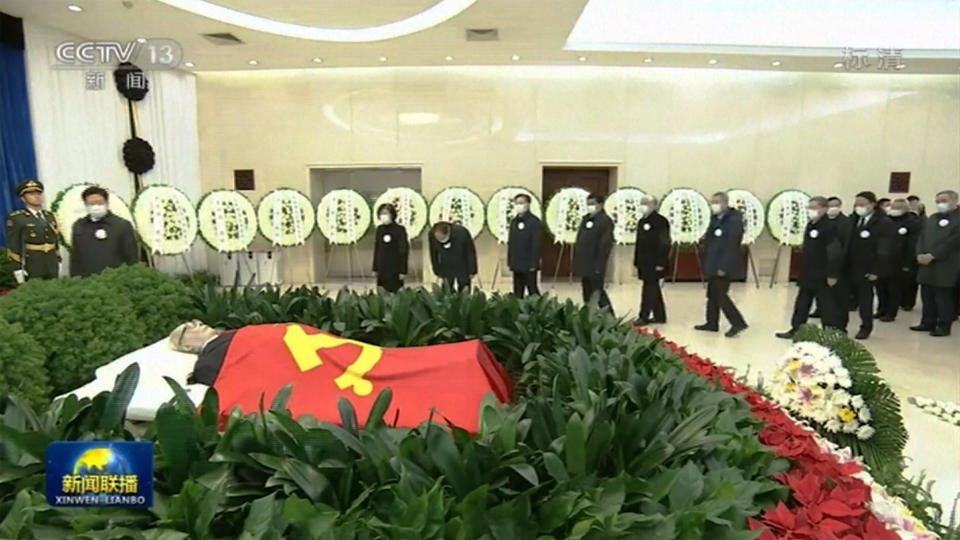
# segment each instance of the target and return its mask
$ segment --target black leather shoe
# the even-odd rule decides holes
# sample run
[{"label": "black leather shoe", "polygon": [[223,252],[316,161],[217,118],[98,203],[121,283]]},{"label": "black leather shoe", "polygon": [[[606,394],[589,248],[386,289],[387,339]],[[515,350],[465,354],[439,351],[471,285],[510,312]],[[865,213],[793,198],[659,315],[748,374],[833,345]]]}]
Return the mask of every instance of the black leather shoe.
[{"label": "black leather shoe", "polygon": [[914,309],[913,306],[903,306],[900,308],[904,311],[910,312],[911,311]]},{"label": "black leather shoe", "polygon": [[911,326],[909,329],[913,331],[924,332],[931,332],[934,328],[920,324],[920,325]]},{"label": "black leather shoe", "polygon": [[734,326],[729,329],[725,334],[726,337],[731,337],[731,338],[736,336],[740,333],[748,328],[747,324],[740,326]]},{"label": "black leather shoe", "polygon": [[663,319],[652,319],[648,322],[651,324],[666,324],[666,320],[665,318]]},{"label": "black leather shoe", "polygon": [[855,335],[855,339],[862,340],[868,339],[871,333],[871,331],[870,331],[862,329],[858,331],[859,332]]},{"label": "black leather shoe", "polygon": [[792,339],[795,333],[795,330],[791,329],[791,330],[783,332],[776,333],[775,335],[777,338],[786,339]]},{"label": "black leather shoe", "polygon": [[696,330],[705,331],[715,332],[718,332],[718,327],[713,327],[706,324],[700,324],[702,325],[697,325],[693,328]]},{"label": "black leather shoe", "polygon": [[937,337],[944,337],[950,335],[950,330],[940,327],[934,329],[930,332],[930,336]]},{"label": "black leather shoe", "polygon": [[818,310],[815,311],[809,314],[809,317],[812,318],[820,318],[821,316],[821,312]]},{"label": "black leather shoe", "polygon": [[646,318],[638,318],[632,323],[636,326],[644,326],[650,323],[650,319]]},{"label": "black leather shoe", "polygon": [[891,322],[895,321],[895,317],[891,316],[885,316],[878,318],[879,321],[886,322]]},{"label": "black leather shoe", "polygon": [[880,319],[886,316],[884,313],[876,312],[878,313],[874,313],[873,317],[876,319]]}]

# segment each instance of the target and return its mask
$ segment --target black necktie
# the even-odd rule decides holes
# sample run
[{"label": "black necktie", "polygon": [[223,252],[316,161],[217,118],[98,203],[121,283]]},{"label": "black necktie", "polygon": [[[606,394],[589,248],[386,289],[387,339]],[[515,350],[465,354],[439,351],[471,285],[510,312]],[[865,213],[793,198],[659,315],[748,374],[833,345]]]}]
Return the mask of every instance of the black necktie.
[{"label": "black necktie", "polygon": [[860,222],[858,226],[858,227],[863,228],[865,225],[866,221],[866,217],[865,216],[860,218]]}]

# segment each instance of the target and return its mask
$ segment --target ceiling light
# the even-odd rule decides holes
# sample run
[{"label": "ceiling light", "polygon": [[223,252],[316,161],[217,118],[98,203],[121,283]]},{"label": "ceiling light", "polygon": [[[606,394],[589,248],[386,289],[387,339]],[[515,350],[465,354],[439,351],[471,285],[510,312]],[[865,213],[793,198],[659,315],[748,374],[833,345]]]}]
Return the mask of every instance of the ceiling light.
[{"label": "ceiling light", "polygon": [[579,62],[586,62],[588,58],[585,56],[579,56],[578,59]]},{"label": "ceiling light", "polygon": [[518,61],[520,60],[520,56],[516,54],[515,54],[510,58],[514,61]]},{"label": "ceiling light", "polygon": [[248,59],[248,64],[251,65],[258,65],[258,61],[254,59],[250,59],[249,61]]},{"label": "ceiling light", "polygon": [[837,69],[843,68],[844,66],[843,62],[837,62],[833,64],[833,67]]},{"label": "ceiling light", "polygon": [[385,56],[380,56],[379,59],[380,62],[387,62],[388,58]]},{"label": "ceiling light", "polygon": [[449,55],[445,57],[445,60],[449,62],[450,61],[454,60],[454,57]]},{"label": "ceiling light", "polygon": [[319,27],[288,23],[254,15],[226,7],[207,0],[158,0],[163,3],[205,17],[229,24],[257,31],[289,37],[319,41],[342,42],[369,42],[386,40],[411,34],[433,27],[448,20],[461,13],[474,4],[477,0],[440,0],[427,9],[404,19],[380,25],[360,28],[341,28]]},{"label": "ceiling light", "polygon": [[196,65],[192,62],[188,61],[183,63],[184,66],[190,68],[194,67]]},{"label": "ceiling light", "polygon": [[715,65],[719,62],[715,59],[709,59],[708,62],[708,64],[713,65]]},{"label": "ceiling light", "polygon": [[655,60],[651,57],[647,57],[643,59],[644,63],[651,63]]},{"label": "ceiling light", "polygon": [[83,8],[80,6],[76,4],[67,4],[67,9],[73,12],[82,12]]},{"label": "ceiling light", "polygon": [[323,59],[319,57],[314,57],[312,60],[313,62],[318,64],[323,63]]},{"label": "ceiling light", "polygon": [[907,67],[906,64],[898,64],[898,65],[894,67],[898,70],[906,69],[905,68]]},{"label": "ceiling light", "polygon": [[783,63],[779,60],[775,60],[771,62],[771,65],[775,67],[779,66]]},{"label": "ceiling light", "polygon": [[137,42],[142,44],[147,42],[147,39],[142,37],[138,37],[136,40]]}]

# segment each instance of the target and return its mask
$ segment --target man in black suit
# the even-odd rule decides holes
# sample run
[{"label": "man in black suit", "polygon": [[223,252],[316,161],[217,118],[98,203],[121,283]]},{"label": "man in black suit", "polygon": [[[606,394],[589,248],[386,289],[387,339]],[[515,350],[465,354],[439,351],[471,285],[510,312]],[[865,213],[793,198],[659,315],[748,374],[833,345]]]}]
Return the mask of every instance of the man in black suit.
[{"label": "man in black suit", "polygon": [[603,209],[604,196],[599,194],[590,194],[587,200],[588,214],[583,218],[577,234],[574,250],[574,273],[581,278],[584,303],[592,303],[596,297],[598,307],[608,309],[612,314],[613,310],[604,287],[608,259],[614,243],[613,222]]},{"label": "man in black suit", "polygon": [[137,264],[139,260],[139,249],[134,229],[130,222],[112,213],[109,209],[109,193],[99,186],[91,186],[83,191],[82,197],[89,215],[77,220],[72,226],[70,268],[70,276],[75,277],[83,277],[97,274],[108,268]]},{"label": "man in black suit", "polygon": [[541,263],[541,250],[543,231],[541,220],[530,212],[530,197],[522,192],[514,198],[515,217],[511,221],[508,239],[508,266],[513,274],[514,294],[519,297],[524,297],[525,293],[532,295],[539,295],[538,282],[538,273]]},{"label": "man in black suit", "polygon": [[436,275],[442,279],[445,287],[454,288],[459,292],[470,288],[472,276],[476,275],[478,270],[475,246],[470,232],[463,226],[446,222],[438,222],[432,227],[429,246],[433,271]]},{"label": "man in black suit", "polygon": [[[844,256],[846,244],[850,234],[851,222],[848,216],[842,212],[842,200],[836,196],[832,196],[827,199],[826,219],[836,228],[835,233],[842,249],[840,256]],[[836,309],[835,316],[839,318],[834,321],[840,323],[838,327],[846,327],[847,312],[852,302],[853,296],[842,275],[838,277],[838,283],[828,290]],[[821,317],[819,305],[815,299],[816,310],[809,315],[813,318]]]},{"label": "man in black suit", "polygon": [[918,280],[921,285],[922,309],[922,316],[920,324],[910,328],[911,330],[929,332],[931,336],[937,337],[950,336],[951,328],[957,309],[957,285],[960,278],[960,208],[958,204],[960,197],[956,191],[946,189],[936,195],[937,209],[925,222],[917,243]]},{"label": "man in black suit", "polygon": [[858,194],[855,200],[855,222],[847,247],[845,273],[850,284],[856,295],[861,321],[859,330],[855,337],[862,340],[868,338],[873,330],[873,316],[874,286],[878,279],[889,275],[892,258],[890,220],[877,207],[877,198],[873,192],[865,191]]},{"label": "man in black suit", "polygon": [[836,307],[831,289],[837,285],[842,269],[843,251],[838,237],[836,223],[826,218],[827,199],[818,195],[809,201],[807,210],[809,219],[802,246],[800,275],[797,282],[798,288],[790,330],[775,334],[780,338],[791,339],[800,326],[807,322],[811,303],[815,297],[822,316],[823,325],[830,326],[837,324]]},{"label": "man in black suit", "polygon": [[666,218],[657,212],[658,202],[656,198],[648,195],[641,199],[640,209],[641,213],[637,226],[634,260],[634,265],[637,269],[639,278],[643,281],[642,296],[637,324],[666,323],[666,315],[660,280],[664,277],[671,245],[670,225]]},{"label": "man in black suit", "polygon": [[711,202],[712,217],[705,241],[705,272],[708,280],[707,293],[706,323],[693,327],[698,330],[715,332],[719,330],[719,315],[721,310],[732,326],[726,333],[726,337],[734,337],[747,328],[748,325],[728,294],[731,279],[741,273],[741,245],[744,230],[742,216],[739,211],[730,208],[727,193],[719,192],[713,195]]},{"label": "man in black suit", "polygon": [[893,201],[887,214],[890,219],[893,233],[891,239],[892,260],[889,275],[880,279],[878,287],[878,311],[876,315],[880,321],[889,322],[894,321],[901,306],[907,311],[911,310],[915,302],[917,286],[916,281],[917,264],[916,259],[916,243],[922,224],[918,216],[910,212],[906,199],[898,198]]}]

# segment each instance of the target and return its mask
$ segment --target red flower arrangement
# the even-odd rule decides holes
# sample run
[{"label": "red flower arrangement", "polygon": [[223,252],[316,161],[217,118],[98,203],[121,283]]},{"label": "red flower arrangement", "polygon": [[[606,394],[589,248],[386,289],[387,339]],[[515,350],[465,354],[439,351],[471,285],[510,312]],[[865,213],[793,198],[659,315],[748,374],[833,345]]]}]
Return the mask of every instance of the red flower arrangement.
[{"label": "red flower arrangement", "polygon": [[[680,357],[688,369],[712,381],[729,393],[742,395],[749,404],[755,417],[767,425],[759,432],[759,441],[775,449],[776,454],[791,460],[793,466],[787,472],[776,476],[777,480],[791,489],[794,504],[788,505],[781,503],[776,507],[768,510],[758,519],[749,518],[750,530],[764,530],[758,540],[899,540],[900,536],[895,532],[886,528],[871,512],[867,505],[871,500],[871,490],[864,482],[853,476],[861,471],[860,465],[851,462],[842,463],[831,453],[820,448],[811,431],[797,424],[776,405],[734,378],[730,371],[687,351],[676,343],[664,341],[669,350]],[[645,333],[661,339],[660,333],[639,329]]]}]

